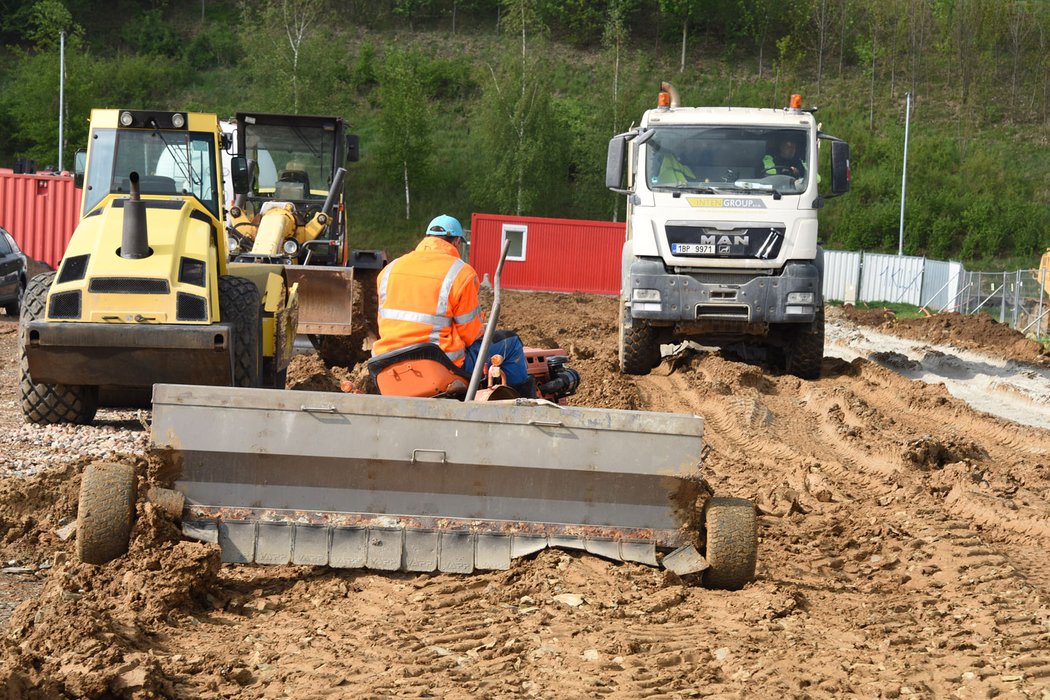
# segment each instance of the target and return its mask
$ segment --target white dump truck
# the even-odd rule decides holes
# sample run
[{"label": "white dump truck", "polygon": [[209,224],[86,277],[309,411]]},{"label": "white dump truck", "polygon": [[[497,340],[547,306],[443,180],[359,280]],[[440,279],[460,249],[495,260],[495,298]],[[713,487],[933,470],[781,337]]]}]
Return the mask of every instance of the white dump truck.
[{"label": "white dump truck", "polygon": [[[810,109],[802,108],[801,97],[793,94],[789,108],[681,107],[675,87],[662,82],[658,107],[645,112],[638,127],[610,139],[605,183],[611,190],[627,195],[627,233],[622,255],[622,270],[619,362],[624,374],[646,374],[659,362],[661,345],[693,340],[708,345],[726,346],[740,343],[765,347],[767,360],[806,380],[819,376],[823,354],[824,324],[822,289],[823,261],[818,239],[818,212],[828,198],[848,193],[851,180],[848,143],[822,132]],[[818,151],[821,141],[830,143],[830,179],[818,176]]]}]

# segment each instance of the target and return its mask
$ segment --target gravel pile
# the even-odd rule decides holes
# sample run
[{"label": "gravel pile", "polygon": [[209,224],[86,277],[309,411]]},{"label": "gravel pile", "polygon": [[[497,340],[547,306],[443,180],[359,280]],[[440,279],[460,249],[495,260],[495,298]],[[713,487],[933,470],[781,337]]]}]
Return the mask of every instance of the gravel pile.
[{"label": "gravel pile", "polygon": [[28,476],[36,474],[46,467],[76,460],[84,457],[103,460],[129,454],[143,454],[146,450],[149,436],[148,427],[148,411],[118,411],[100,410],[94,425],[61,425],[41,426],[22,424],[7,431],[0,431],[0,476]]}]

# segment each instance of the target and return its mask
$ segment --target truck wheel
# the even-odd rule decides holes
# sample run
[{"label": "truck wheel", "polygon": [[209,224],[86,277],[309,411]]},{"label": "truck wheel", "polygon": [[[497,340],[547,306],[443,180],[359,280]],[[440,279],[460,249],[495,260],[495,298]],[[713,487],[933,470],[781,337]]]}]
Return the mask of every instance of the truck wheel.
[{"label": "truck wheel", "polygon": [[704,585],[709,588],[729,590],[740,589],[754,578],[757,559],[757,520],[753,504],[747,499],[714,497],[708,501],[705,510],[706,548],[705,556],[710,566],[703,574]]},{"label": "truck wheel", "polygon": [[21,323],[19,334],[20,356],[20,384],[21,406],[26,422],[39,425],[66,423],[87,424],[94,418],[98,405],[98,387],[94,386],[40,384],[33,381],[30,375],[26,347],[26,323],[44,317],[47,297],[55,272],[35,276],[29,283],[22,300]]},{"label": "truck wheel", "polygon": [[17,296],[15,300],[5,305],[5,310],[8,316],[13,317],[19,316],[24,297],[25,289],[26,285],[25,280],[20,278],[17,292]]},{"label": "truck wheel", "polygon": [[800,378],[810,380],[819,378],[823,359],[825,318],[823,307],[820,307],[813,322],[796,329],[792,333],[784,349],[785,368],[787,372]]},{"label": "truck wheel", "polygon": [[259,375],[261,348],[261,295],[257,286],[249,279],[233,276],[220,276],[218,285],[221,320],[233,323],[232,351],[234,372],[233,385],[243,387],[259,387]]},{"label": "truck wheel", "polygon": [[76,536],[77,555],[84,563],[102,565],[125,554],[129,547],[136,493],[134,468],[128,465],[112,463],[96,463],[88,466],[82,476],[79,495]]},{"label": "truck wheel", "polygon": [[621,314],[619,328],[619,359],[621,372],[625,374],[638,375],[647,375],[660,359],[660,349],[659,340],[656,330],[645,321],[630,318],[630,309],[625,305]]}]

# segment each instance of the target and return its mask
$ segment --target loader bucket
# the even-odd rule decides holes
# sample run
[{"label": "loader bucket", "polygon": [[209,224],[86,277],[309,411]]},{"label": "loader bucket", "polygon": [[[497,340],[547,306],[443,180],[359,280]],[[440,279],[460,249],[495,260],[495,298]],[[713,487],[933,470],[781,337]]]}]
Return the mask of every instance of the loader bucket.
[{"label": "loader bucket", "polygon": [[542,401],[467,403],[450,400],[157,384],[154,388],[151,446],[185,500],[182,529],[189,537],[220,544],[223,561],[458,573],[509,568],[512,559],[552,546],[581,549],[612,559],[658,565],[657,551],[693,547],[697,537],[696,501],[703,488],[698,469],[703,419],[690,415],[564,407]]},{"label": "loader bucket", "polygon": [[319,335],[349,335],[355,330],[352,326],[354,291],[353,287],[354,269],[345,267],[287,265],[284,269],[290,284],[299,283],[299,311],[297,333]]}]

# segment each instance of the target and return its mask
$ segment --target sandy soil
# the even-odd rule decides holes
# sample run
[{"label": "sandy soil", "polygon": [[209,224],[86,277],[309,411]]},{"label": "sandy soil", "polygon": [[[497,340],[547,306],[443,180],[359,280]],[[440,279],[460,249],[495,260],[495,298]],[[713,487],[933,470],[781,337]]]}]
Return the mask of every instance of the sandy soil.
[{"label": "sandy soil", "polygon": [[[705,473],[718,493],[752,498],[762,512],[759,578],[740,592],[708,591],[639,565],[616,564],[578,553],[546,551],[503,572],[468,576],[386,574],[289,567],[221,567],[211,546],[179,541],[175,526],[142,502],[130,555],[102,567],[76,564],[57,533],[72,514],[82,460],[56,449],[38,476],[0,478],[0,528],[4,558],[48,570],[0,575],[0,602],[25,598],[8,625],[0,654],[0,684],[10,697],[577,697],[1050,697],[1050,431],[1000,417],[953,395],[946,384],[908,378],[906,361],[867,360],[886,340],[833,314],[822,377],[810,383],[702,350],[683,350],[647,377],[625,378],[616,373],[615,301],[590,295],[506,294],[503,325],[517,328],[528,344],[564,346],[583,376],[578,405],[698,413],[706,418]],[[0,430],[18,425],[14,382],[15,344],[0,315]],[[966,385],[972,362],[994,365],[1000,346],[975,360],[956,347],[909,340],[898,353],[910,362],[908,347],[943,353],[964,369],[951,378]],[[304,357],[295,380],[339,386],[353,371],[324,369]],[[1047,403],[1003,389],[1002,402],[1019,402],[1046,419]],[[144,452],[118,457],[137,466],[143,483],[150,477]],[[1050,381],[1046,369],[1028,364],[1036,384]]]}]

